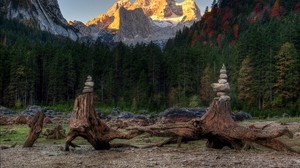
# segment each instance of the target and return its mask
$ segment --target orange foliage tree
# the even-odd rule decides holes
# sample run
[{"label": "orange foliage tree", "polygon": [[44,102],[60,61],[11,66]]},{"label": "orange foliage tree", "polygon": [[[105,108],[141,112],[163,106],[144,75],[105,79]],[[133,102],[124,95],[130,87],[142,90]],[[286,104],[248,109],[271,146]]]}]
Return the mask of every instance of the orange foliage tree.
[{"label": "orange foliage tree", "polygon": [[270,19],[274,19],[272,18],[276,17],[280,16],[280,0],[276,0],[272,8],[271,14],[270,15]]}]

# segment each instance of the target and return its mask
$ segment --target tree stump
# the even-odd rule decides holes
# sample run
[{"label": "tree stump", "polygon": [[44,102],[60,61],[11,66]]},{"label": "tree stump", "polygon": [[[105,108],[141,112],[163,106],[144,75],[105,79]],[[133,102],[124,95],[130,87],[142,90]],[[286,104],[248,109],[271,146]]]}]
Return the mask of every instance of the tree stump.
[{"label": "tree stump", "polygon": [[29,125],[30,129],[30,131],[24,144],[23,147],[32,147],[35,142],[39,136],[42,131],[45,114],[41,112],[39,112],[35,114],[35,115],[31,120],[28,125]]},{"label": "tree stump", "polygon": [[69,146],[76,147],[78,146],[72,143],[75,138],[79,136],[85,139],[97,150],[105,150],[111,147],[110,141],[114,139],[130,139],[138,135],[139,135],[139,131],[133,131],[129,133],[123,133],[108,127],[105,123],[100,120],[96,114],[93,104],[93,93],[88,92],[81,95],[76,98],[74,104],[73,112],[71,117],[69,126],[71,131],[67,134],[65,150],[69,152]]},{"label": "tree stump", "polygon": [[285,127],[278,129],[268,130],[253,128],[249,128],[241,126],[234,122],[231,116],[231,111],[230,102],[221,100],[215,99],[212,103],[207,112],[202,117],[200,121],[200,125],[203,133],[208,140],[207,143],[207,147],[215,148],[219,149],[227,146],[233,149],[239,149],[243,148],[246,142],[251,142],[259,144],[272,149],[280,151],[282,150],[296,152],[296,151],[291,148],[275,138],[285,135],[289,137],[289,138],[293,138],[293,134]]}]

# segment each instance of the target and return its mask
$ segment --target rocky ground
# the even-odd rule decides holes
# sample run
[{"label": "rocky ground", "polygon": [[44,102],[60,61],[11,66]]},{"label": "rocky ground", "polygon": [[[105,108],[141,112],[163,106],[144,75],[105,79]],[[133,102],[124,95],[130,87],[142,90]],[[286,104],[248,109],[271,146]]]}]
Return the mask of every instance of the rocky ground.
[{"label": "rocky ground", "polygon": [[135,167],[139,168],[144,167],[168,167],[172,168],[191,167],[247,167],[251,168],[268,167],[288,167],[293,168],[300,167],[300,159],[299,155],[292,153],[280,152],[265,150],[255,150],[239,151],[226,149],[220,150],[212,150],[204,148],[183,148],[167,147],[157,148],[141,149],[131,148],[113,149],[105,151],[95,151],[89,146],[83,146],[69,152],[63,152],[63,146],[45,145],[24,149],[19,146],[1,151],[1,168],[36,167],[50,168],[75,167],[92,167],[123,168]]}]

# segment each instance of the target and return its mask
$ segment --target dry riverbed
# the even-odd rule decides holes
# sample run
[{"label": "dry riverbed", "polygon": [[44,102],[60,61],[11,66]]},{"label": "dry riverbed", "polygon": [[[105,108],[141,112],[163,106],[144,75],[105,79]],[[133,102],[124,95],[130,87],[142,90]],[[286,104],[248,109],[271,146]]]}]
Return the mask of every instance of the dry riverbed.
[{"label": "dry riverbed", "polygon": [[96,151],[90,146],[83,146],[69,152],[65,152],[62,145],[42,145],[31,148],[22,148],[19,146],[9,149],[1,150],[1,168],[36,167],[46,168],[81,167],[90,167],[125,168],[134,167],[138,168],[145,167],[168,167],[172,168],[191,167],[248,167],[252,168],[267,167],[286,167],[295,168],[300,167],[300,155],[286,152],[279,152],[267,150],[261,150],[255,149],[244,151],[239,151],[226,149],[220,150],[212,150],[204,148],[180,148],[168,147],[144,149],[131,148],[113,149],[105,151]]},{"label": "dry riverbed", "polygon": [[[189,167],[234,167],[241,168],[245,167],[254,168],[282,167],[293,168],[300,168],[300,155],[288,152],[279,152],[255,146],[255,149],[237,151],[228,149],[217,150],[207,149],[203,140],[183,144],[181,148],[176,148],[176,145],[169,145],[159,148],[156,147],[143,149],[135,148],[124,148],[112,149],[104,151],[96,151],[89,145],[83,145],[79,148],[73,149],[69,152],[64,152],[63,139],[62,142],[50,144],[37,143],[34,148],[23,148],[19,145],[13,148],[5,149],[0,150],[0,168],[7,168],[71,168],[84,167],[123,168],[162,167],[176,168]],[[269,124],[271,128],[278,127],[287,126],[295,135],[293,139],[289,139],[286,137],[280,137],[281,140],[296,150],[300,151],[300,123],[297,122],[284,124],[275,122],[243,122],[242,125],[248,126],[253,124],[259,127]],[[141,142],[153,143],[150,138],[144,137],[140,137],[129,143],[134,144]]]}]

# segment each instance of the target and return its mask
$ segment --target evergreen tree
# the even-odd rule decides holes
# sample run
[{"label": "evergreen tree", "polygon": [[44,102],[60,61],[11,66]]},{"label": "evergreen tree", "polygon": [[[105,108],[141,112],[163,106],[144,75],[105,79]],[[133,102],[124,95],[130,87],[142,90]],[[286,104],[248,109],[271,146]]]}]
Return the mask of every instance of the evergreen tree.
[{"label": "evergreen tree", "polygon": [[202,103],[207,106],[211,102],[213,95],[213,94],[212,90],[211,85],[213,82],[213,72],[210,66],[211,65],[207,65],[204,70],[201,77],[200,98]]},{"label": "evergreen tree", "polygon": [[253,70],[249,57],[247,57],[242,61],[241,66],[239,71],[239,75],[237,80],[237,84],[238,100],[248,105],[249,106],[254,104],[254,98],[255,98],[253,94],[253,83],[254,85],[252,74],[253,76]]},{"label": "evergreen tree", "polygon": [[291,100],[295,101],[299,95],[299,90],[298,86],[299,86],[300,75],[298,69],[299,71],[299,61],[296,59],[299,57],[297,52],[293,44],[287,42],[282,45],[282,46],[279,52],[276,56],[277,61],[276,64],[276,69],[277,79],[275,85],[274,84],[275,90],[275,96],[274,105],[281,107],[285,107],[289,101],[290,100]]}]

